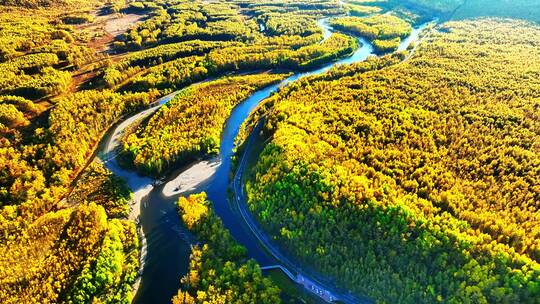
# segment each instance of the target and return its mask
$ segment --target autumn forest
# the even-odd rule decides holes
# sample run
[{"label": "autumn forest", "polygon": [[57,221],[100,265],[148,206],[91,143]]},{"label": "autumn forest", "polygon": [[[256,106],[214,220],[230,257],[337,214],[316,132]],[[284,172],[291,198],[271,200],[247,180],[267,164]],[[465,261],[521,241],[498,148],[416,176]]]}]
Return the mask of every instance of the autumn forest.
[{"label": "autumn forest", "polygon": [[540,0],[0,0],[0,303],[246,303],[521,303],[540,304]]}]

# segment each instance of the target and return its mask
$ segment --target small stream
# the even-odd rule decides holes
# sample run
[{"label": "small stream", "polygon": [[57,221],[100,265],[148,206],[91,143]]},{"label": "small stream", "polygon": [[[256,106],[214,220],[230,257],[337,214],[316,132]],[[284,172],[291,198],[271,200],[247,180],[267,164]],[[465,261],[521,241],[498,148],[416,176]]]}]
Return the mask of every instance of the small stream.
[{"label": "small stream", "polygon": [[[134,115],[116,127],[106,138],[99,154],[100,159],[104,160],[106,167],[116,175],[126,180],[137,198],[141,199],[140,222],[145,236],[141,253],[143,268],[141,283],[133,303],[170,303],[171,298],[178,292],[181,277],[187,272],[191,245],[195,239],[182,225],[177,213],[175,203],[179,197],[165,197],[162,191],[165,184],[186,168],[179,168],[165,179],[165,183],[158,185],[154,179],[142,177],[133,171],[126,170],[119,167],[115,160],[116,149],[124,128],[138,119],[153,114],[159,107],[167,102],[179,92],[179,90],[161,99],[158,106],[146,110]],[[277,263],[261,246],[255,236],[243,225],[239,215],[228,204],[228,191],[231,180],[230,173],[235,139],[242,124],[257,105],[282,87],[302,77],[324,73],[338,64],[349,64],[362,61],[374,54],[374,47],[367,41],[360,38],[361,47],[349,57],[327,64],[315,70],[295,74],[276,84],[257,91],[234,108],[224,127],[221,142],[219,158],[220,162],[215,173],[208,182],[196,192],[205,191],[213,202],[215,211],[236,240],[247,248],[248,256],[255,259],[262,265],[271,265]],[[411,35],[401,43],[400,50],[406,49],[412,42],[416,40],[426,24],[414,29]],[[332,30],[327,23],[325,18],[317,22],[323,30],[324,40],[331,36]]]}]

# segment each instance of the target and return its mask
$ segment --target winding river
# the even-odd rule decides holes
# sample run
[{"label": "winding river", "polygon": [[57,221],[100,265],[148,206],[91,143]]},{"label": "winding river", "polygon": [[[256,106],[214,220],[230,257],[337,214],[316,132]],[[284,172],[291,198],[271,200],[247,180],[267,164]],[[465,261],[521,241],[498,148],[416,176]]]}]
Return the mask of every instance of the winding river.
[{"label": "winding river", "polygon": [[[259,90],[234,108],[224,127],[221,142],[219,158],[211,161],[205,161],[204,166],[212,168],[211,174],[199,178],[197,182],[173,195],[164,195],[164,189],[170,181],[186,171],[197,171],[197,164],[181,168],[164,178],[161,184],[150,178],[140,176],[136,173],[119,167],[115,159],[120,139],[125,128],[137,120],[150,116],[179,92],[175,92],[160,99],[158,105],[133,115],[117,126],[104,140],[98,156],[113,173],[126,180],[134,193],[134,200],[140,202],[140,210],[132,210],[130,218],[134,219],[138,217],[144,233],[142,243],[141,262],[142,275],[134,303],[170,303],[171,298],[176,294],[180,284],[180,278],[187,272],[190,248],[195,239],[182,225],[176,211],[175,203],[179,195],[186,195],[193,192],[206,191],[210,200],[214,202],[214,208],[226,227],[237,241],[247,248],[248,256],[257,260],[261,266],[274,265],[285,265],[295,271],[301,268],[288,260],[280,261],[286,257],[277,247],[268,248],[269,244],[263,244],[259,235],[252,230],[238,211],[228,201],[231,179],[230,174],[235,138],[242,124],[257,105],[280,88],[302,77],[324,73],[337,64],[348,64],[362,61],[374,53],[373,46],[366,40],[359,38],[362,47],[349,57],[325,65],[315,70],[295,74],[274,85]],[[414,29],[409,38],[403,40],[399,50],[405,50],[410,43],[418,39],[419,34],[427,24]],[[347,294],[332,291],[333,294],[340,294],[342,302],[349,303],[367,302],[365,299],[359,299]],[[332,31],[323,18],[319,22],[325,39],[331,35]],[[318,281],[307,273],[302,273],[307,280]]]}]

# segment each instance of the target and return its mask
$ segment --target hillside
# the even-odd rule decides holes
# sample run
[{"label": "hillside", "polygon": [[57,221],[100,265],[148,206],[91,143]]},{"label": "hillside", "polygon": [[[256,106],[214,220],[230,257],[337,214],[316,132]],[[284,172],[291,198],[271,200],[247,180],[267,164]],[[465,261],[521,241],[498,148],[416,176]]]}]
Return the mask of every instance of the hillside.
[{"label": "hillside", "polygon": [[377,64],[363,64],[335,70],[332,74],[300,81],[268,100],[258,111],[266,114],[264,130],[268,143],[260,155],[247,185],[250,207],[270,233],[281,241],[292,254],[325,273],[329,273],[344,286],[384,302],[461,303],[473,298],[479,303],[521,302],[534,304],[540,293],[540,249],[538,208],[540,176],[540,127],[537,113],[540,84],[536,76],[540,70],[540,28],[524,22],[489,20],[450,22],[433,32],[420,45],[411,59],[403,63],[380,69]]}]

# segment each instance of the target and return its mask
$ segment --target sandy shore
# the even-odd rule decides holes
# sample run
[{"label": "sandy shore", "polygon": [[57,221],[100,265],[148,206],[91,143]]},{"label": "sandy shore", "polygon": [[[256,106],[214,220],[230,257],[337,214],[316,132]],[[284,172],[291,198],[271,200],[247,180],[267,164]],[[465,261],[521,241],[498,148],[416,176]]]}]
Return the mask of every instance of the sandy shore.
[{"label": "sandy shore", "polygon": [[[159,105],[146,109],[124,120],[114,128],[99,157],[101,161],[112,173],[126,181],[129,187],[133,192],[128,218],[136,223],[140,241],[140,264],[139,275],[136,281],[133,285],[132,294],[136,295],[139,287],[142,273],[144,268],[147,252],[146,238],[140,224],[141,203],[143,198],[150,194],[154,188],[155,180],[151,178],[138,175],[136,172],[120,167],[116,161],[124,132],[132,124],[153,114],[165,103],[176,95],[180,91],[176,91],[158,100]],[[210,181],[216,170],[219,165],[219,158],[201,161],[192,165],[186,170],[181,173],[175,178],[168,182],[164,187],[163,193],[166,197],[170,197],[181,194],[185,194],[200,188]]]},{"label": "sandy shore", "polygon": [[[214,159],[201,161],[194,164],[163,186],[163,195],[166,197],[171,197],[183,194],[187,194],[194,191],[202,188],[205,184],[209,182],[219,166],[220,160],[217,158]],[[141,208],[141,201],[146,196],[155,188],[150,182],[142,187],[139,186],[138,190],[134,191],[132,200],[130,207],[129,219],[136,222],[140,241],[140,264],[139,275],[132,287],[132,292],[135,296],[141,283],[142,273],[144,268],[147,252],[146,238],[139,223],[139,219]]]},{"label": "sandy shore", "polygon": [[152,191],[154,187],[151,185],[147,185],[146,187],[139,190],[133,193],[133,197],[132,201],[130,205],[130,211],[128,217],[131,220],[137,222],[140,215],[140,206],[142,199],[146,196]]},{"label": "sandy shore", "polygon": [[104,148],[103,154],[99,158],[112,173],[126,181],[129,187],[133,192],[133,196],[130,205],[128,219],[134,221],[136,224],[140,242],[140,248],[139,263],[140,261],[139,275],[132,287],[132,293],[135,297],[139,287],[141,279],[141,274],[144,269],[144,265],[147,252],[146,239],[139,220],[142,199],[150,193],[153,189],[154,180],[150,178],[137,175],[135,172],[121,168],[116,161],[118,153],[118,148],[121,144],[121,140],[124,134],[125,129],[138,120],[146,117],[158,110],[159,106],[155,106],[130,117],[118,125],[114,130]]},{"label": "sandy shore", "polygon": [[181,194],[186,194],[202,188],[206,183],[210,181],[220,164],[219,158],[212,158],[214,159],[197,162],[181,173],[175,178],[166,183],[162,190],[164,197],[172,197]]}]

